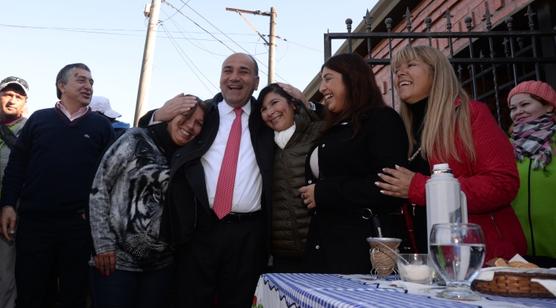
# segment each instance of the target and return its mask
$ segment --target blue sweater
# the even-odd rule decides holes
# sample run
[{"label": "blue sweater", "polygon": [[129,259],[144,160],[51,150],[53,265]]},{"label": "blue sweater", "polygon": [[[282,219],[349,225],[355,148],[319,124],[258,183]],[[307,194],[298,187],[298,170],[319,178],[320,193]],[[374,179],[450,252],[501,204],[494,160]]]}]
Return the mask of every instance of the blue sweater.
[{"label": "blue sweater", "polygon": [[12,152],[4,175],[0,202],[0,206],[15,205],[19,201],[18,213],[22,216],[56,217],[62,215],[71,215],[86,209],[92,182],[99,162],[105,150],[114,137],[114,132],[108,120],[92,111],[72,122],[60,111],[56,107],[37,111],[32,114],[23,128],[17,142],[16,147]]}]

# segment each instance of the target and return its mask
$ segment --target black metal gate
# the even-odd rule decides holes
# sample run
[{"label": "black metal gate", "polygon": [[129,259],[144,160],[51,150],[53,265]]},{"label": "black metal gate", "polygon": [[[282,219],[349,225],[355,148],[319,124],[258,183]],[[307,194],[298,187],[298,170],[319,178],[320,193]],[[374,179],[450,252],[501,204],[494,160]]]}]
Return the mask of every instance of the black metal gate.
[{"label": "black metal gate", "polygon": [[[473,98],[487,103],[503,129],[507,129],[511,123],[508,108],[505,102],[506,96],[510,89],[521,81],[533,79],[540,80],[548,80],[552,85],[556,85],[556,31],[554,27],[547,31],[537,30],[535,12],[530,4],[526,9],[507,18],[505,22],[493,28],[487,3],[483,19],[485,31],[472,31],[472,17],[465,17],[466,32],[453,32],[450,12],[444,14],[446,25],[446,32],[431,32],[431,17],[424,19],[425,31],[419,32],[412,32],[413,26],[409,9],[406,10],[405,21],[406,32],[393,32],[393,19],[389,18],[384,19],[385,32],[371,32],[372,16],[367,12],[365,19],[367,32],[351,33],[351,19],[346,20],[347,33],[328,33],[324,34],[325,60],[331,56],[332,41],[338,39],[347,40],[348,51],[364,54],[372,67],[389,65],[391,56],[394,51],[393,42],[417,45],[427,45],[439,48],[443,46],[463,85]],[[389,69],[390,86],[389,93],[391,106],[396,107],[397,97],[392,89],[393,75]],[[376,58],[373,48],[380,44],[387,44],[387,53]],[[353,43],[357,40],[364,41],[353,51]]]}]

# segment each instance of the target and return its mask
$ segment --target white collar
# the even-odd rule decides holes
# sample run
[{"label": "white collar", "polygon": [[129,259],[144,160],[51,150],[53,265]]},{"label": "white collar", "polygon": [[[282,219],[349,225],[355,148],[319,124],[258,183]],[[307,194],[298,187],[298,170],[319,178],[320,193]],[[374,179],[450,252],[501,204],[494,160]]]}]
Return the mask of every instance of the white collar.
[{"label": "white collar", "polygon": [[[219,105],[221,105],[220,107],[222,111],[224,114],[229,113],[233,113],[233,111],[235,107],[230,106],[224,99]],[[250,99],[248,102],[241,107],[242,111],[249,117],[251,112],[251,106]]]},{"label": "white collar", "polygon": [[295,121],[292,126],[282,131],[275,131],[274,134],[274,140],[277,145],[283,150],[293,135],[296,129],[296,126]]}]

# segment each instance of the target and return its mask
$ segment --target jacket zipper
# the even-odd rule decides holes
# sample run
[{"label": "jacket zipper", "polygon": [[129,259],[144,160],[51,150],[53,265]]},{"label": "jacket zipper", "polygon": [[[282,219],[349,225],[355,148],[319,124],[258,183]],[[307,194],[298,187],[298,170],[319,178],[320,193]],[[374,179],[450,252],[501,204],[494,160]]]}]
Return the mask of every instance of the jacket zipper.
[{"label": "jacket zipper", "polygon": [[492,224],[494,227],[500,239],[502,238],[502,234],[499,229],[496,223],[495,219],[494,214],[491,214],[490,217]]}]

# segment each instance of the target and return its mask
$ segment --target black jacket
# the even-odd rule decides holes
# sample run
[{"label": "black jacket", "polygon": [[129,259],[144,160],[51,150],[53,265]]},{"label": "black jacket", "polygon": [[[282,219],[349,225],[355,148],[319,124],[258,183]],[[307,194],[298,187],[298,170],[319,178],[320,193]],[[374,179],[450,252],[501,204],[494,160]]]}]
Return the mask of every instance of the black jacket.
[{"label": "black jacket", "polygon": [[[336,273],[369,273],[371,267],[366,237],[374,235],[372,226],[367,208],[380,217],[384,236],[399,237],[397,233],[405,230],[405,225],[388,221],[393,213],[399,213],[404,200],[400,198],[389,197],[380,193],[380,189],[373,183],[379,180],[378,174],[385,167],[393,168],[394,164],[405,165],[407,160],[408,140],[402,120],[394,109],[387,107],[373,109],[363,115],[360,131],[354,137],[352,122],[343,122],[328,129],[317,142],[318,155],[319,177],[314,179],[307,160],[308,183],[315,183],[315,194],[316,208],[310,225],[307,252],[312,271]],[[404,223],[399,214],[395,220]]]},{"label": "black jacket", "polygon": [[[170,180],[167,195],[167,199],[162,220],[161,233],[169,243],[175,246],[183,245],[189,241],[197,228],[209,229],[218,220],[209,205],[204,172],[200,159],[207,151],[213,143],[219,128],[219,115],[217,106],[223,99],[220,93],[212,99],[207,101],[208,109],[205,114],[204,124],[201,133],[193,140],[176,151],[171,160]],[[265,125],[261,117],[259,102],[251,98],[251,113],[249,119],[249,127],[251,139],[258,165],[261,173],[263,185],[262,193],[261,208],[266,218],[265,230],[261,230],[269,237],[270,233],[271,197],[271,185],[273,161],[273,131]],[[140,124],[144,125],[152,115],[152,111],[143,117]]]}]

